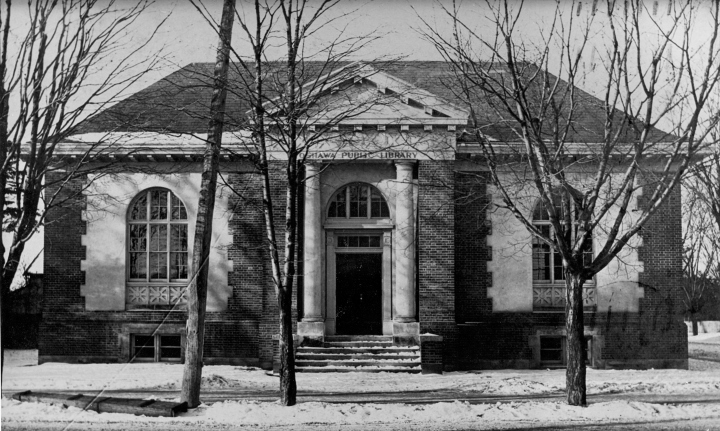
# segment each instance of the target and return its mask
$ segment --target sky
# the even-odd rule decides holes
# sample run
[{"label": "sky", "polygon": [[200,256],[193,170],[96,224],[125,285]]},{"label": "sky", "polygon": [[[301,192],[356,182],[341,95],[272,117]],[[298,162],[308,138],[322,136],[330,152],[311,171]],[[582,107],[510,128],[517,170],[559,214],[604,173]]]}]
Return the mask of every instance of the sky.
[{"label": "sky", "polygon": [[[402,58],[408,60],[442,60],[441,55],[421,33],[431,28],[444,36],[451,36],[454,28],[442,8],[458,7],[460,19],[486,40],[493,39],[495,27],[488,21],[489,9],[482,0],[342,0],[325,15],[325,21],[331,21],[328,25],[320,24],[316,26],[318,30],[308,42],[306,52],[313,53],[337,37],[377,37],[378,39],[352,57],[358,60],[371,60],[381,58]],[[165,21],[139,56],[162,56],[161,66],[127,90],[129,94],[147,86],[172,72],[190,63],[214,61],[217,38],[216,32],[189,0],[150,0],[150,5],[123,39],[117,51],[118,57],[128,50],[146,41],[161,22]],[[573,24],[565,28],[577,36],[589,18],[594,17],[589,44],[584,56],[588,72],[587,79],[581,83],[582,88],[596,94],[602,94],[600,68],[593,68],[603,49],[600,35],[608,29],[602,19],[606,0],[584,1],[563,0],[560,4],[564,22]],[[510,0],[510,7],[514,10],[522,9],[517,26],[518,35],[531,51],[547,36],[556,6],[555,0],[530,0],[523,2]],[[17,43],[27,30],[28,10],[25,2],[16,1],[13,6],[12,33]],[[663,23],[668,21],[668,5],[685,3],[679,0],[645,0],[647,11],[656,9],[655,14],[645,13],[643,18]],[[223,0],[196,0],[195,4],[206,9],[209,17],[219,22]],[[251,51],[242,30],[236,21],[233,38],[233,48],[243,55],[249,55]],[[706,42],[710,30],[707,20],[700,19],[693,27],[692,39],[696,45]],[[240,15],[252,21],[253,3],[246,0],[236,0]],[[120,9],[136,4],[137,0],[114,0]],[[270,58],[282,58],[284,47],[269,51]],[[649,43],[655,38],[650,34],[644,34],[643,38]],[[655,25],[643,25],[644,31],[651,32]],[[592,15],[593,3],[597,4],[598,14]],[[317,4],[317,0],[310,0],[310,5]]]},{"label": "sky", "polygon": [[[488,10],[481,0],[346,0],[341,2],[325,17],[332,22],[320,28],[308,42],[306,52],[314,52],[339,35],[346,37],[379,37],[376,41],[353,56],[358,60],[370,60],[380,58],[402,58],[408,60],[442,60],[441,56],[429,41],[423,37],[422,32],[431,29],[449,37],[453,30],[451,23],[443,11],[443,7],[459,7],[461,19],[482,37],[490,40],[494,34],[494,28],[487,19]],[[144,57],[160,55],[163,59],[159,67],[128,88],[125,94],[136,92],[189,63],[214,61],[217,38],[215,31],[188,0],[155,0],[123,37],[116,53],[118,57],[147,40],[161,21],[162,25],[139,55]],[[530,49],[547,35],[556,3],[552,0],[530,0],[525,2],[517,26],[520,36]],[[587,76],[579,83],[581,88],[598,96],[603,93],[601,67],[596,67],[603,48],[600,35],[607,30],[599,16],[591,28],[590,47],[583,58]],[[565,22],[572,19],[574,35],[592,15],[593,1],[563,1],[561,8]],[[15,1],[12,12],[11,47],[19,42],[29,29],[27,2]],[[685,3],[679,0],[645,1],[649,11],[656,9],[655,14],[645,13],[643,18],[649,24],[651,19],[663,24],[667,19],[668,5]],[[699,46],[707,42],[710,29],[706,13],[691,30],[692,45]],[[234,26],[233,47],[242,54],[250,54],[249,47],[240,27]],[[222,0],[204,0],[208,15],[216,20],[220,19]],[[237,7],[241,15],[252,12],[252,2],[237,0]],[[650,31],[656,26],[647,24],[644,28],[643,39],[650,43],[657,39]],[[136,0],[115,0],[118,7],[129,7]],[[280,58],[283,52],[282,48],[269,52],[270,57]],[[520,8],[520,2],[511,2],[511,8]],[[605,1],[598,1],[601,12]],[[35,244],[42,244],[42,240],[34,239]],[[7,244],[7,236],[3,234],[3,241]],[[41,246],[35,245],[29,249],[34,250]]]}]

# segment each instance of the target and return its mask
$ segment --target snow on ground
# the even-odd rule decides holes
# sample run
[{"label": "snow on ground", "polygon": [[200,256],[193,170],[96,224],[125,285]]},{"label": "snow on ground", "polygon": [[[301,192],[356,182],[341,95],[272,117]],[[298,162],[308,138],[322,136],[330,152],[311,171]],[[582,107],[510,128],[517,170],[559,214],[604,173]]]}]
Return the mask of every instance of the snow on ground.
[{"label": "snow on ground", "polygon": [[[341,403],[304,402],[288,409],[271,402],[232,400],[201,406],[177,418],[150,418],[121,414],[102,414],[54,405],[20,402],[3,397],[1,406],[2,424],[8,425],[37,422],[62,423],[160,422],[197,424],[204,428],[214,424],[259,425],[407,423],[462,423],[470,421],[491,427],[493,423],[531,420],[541,423],[577,423],[628,422],[720,418],[720,403],[681,403],[671,405],[615,400],[611,397],[608,401],[591,403],[587,408],[571,407],[561,402],[534,400],[504,403],[470,404],[461,401],[421,404],[381,403]],[[452,391],[456,393],[527,397],[562,394],[565,380],[564,370],[494,370],[477,372],[456,372],[439,375],[414,375],[383,373],[359,373],[297,374],[298,387],[302,392],[329,395],[334,394],[411,393],[415,391]],[[7,357],[2,386],[5,393],[30,389],[47,391],[60,390],[85,391],[98,389],[168,391],[170,396],[176,396],[183,367],[177,364],[88,364],[84,365],[52,363],[37,365],[32,352],[18,351]],[[691,359],[690,370],[587,370],[588,394],[675,394],[720,399],[720,335],[708,336],[691,337],[690,355],[704,359]],[[203,390],[271,392],[277,390],[278,379],[257,368],[230,366],[205,366],[203,373]]]},{"label": "snow on ground", "polygon": [[283,407],[275,403],[265,403],[253,401],[233,401],[219,402],[209,406],[202,406],[176,418],[154,418],[108,413],[101,414],[72,407],[33,403],[24,403],[2,398],[3,424],[11,424],[19,422],[44,421],[59,423],[72,422],[81,429],[81,423],[146,422],[197,423],[209,428],[215,423],[242,425],[360,424],[383,423],[462,423],[474,421],[480,426],[509,421],[560,422],[626,422],[703,419],[720,416],[720,406],[714,405],[685,404],[676,406],[635,402],[623,402],[617,401],[592,404],[586,408],[569,406],[559,402],[520,402],[485,404],[471,404],[457,401],[424,405],[390,404],[334,404],[314,402],[302,403],[292,407]]},{"label": "snow on ground", "polygon": [[[297,375],[298,387],[305,391],[357,393],[453,390],[498,395],[533,395],[559,393],[565,386],[565,370],[490,370],[477,373],[453,372],[440,375],[378,373],[331,373],[325,374],[301,373]],[[182,365],[150,363],[144,364],[73,364],[48,363],[38,366],[7,367],[3,380],[3,391],[24,390],[73,390],[82,391],[106,389],[113,390],[149,389],[178,390],[182,374]],[[720,392],[720,367],[700,372],[689,370],[599,370],[587,369],[588,394],[633,392],[689,394]],[[267,375],[265,371],[257,368],[219,365],[203,367],[203,389],[275,390],[278,378]]]},{"label": "snow on ground", "polygon": [[720,334],[716,333],[703,333],[696,336],[689,336],[689,366],[690,370],[701,371],[720,370]]}]

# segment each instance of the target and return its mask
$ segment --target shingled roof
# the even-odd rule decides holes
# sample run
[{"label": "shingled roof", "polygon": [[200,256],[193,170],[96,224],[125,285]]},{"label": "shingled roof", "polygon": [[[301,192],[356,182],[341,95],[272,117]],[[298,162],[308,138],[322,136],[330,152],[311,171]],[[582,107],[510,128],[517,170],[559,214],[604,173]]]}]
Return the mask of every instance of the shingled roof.
[{"label": "shingled roof", "polygon": [[[83,122],[77,129],[77,134],[117,132],[148,132],[182,134],[187,133],[207,133],[213,71],[213,63],[192,63],[170,74],[164,78]],[[453,92],[454,75],[449,64],[441,61],[402,61],[387,63],[372,63],[372,67],[462,107],[467,107]],[[602,142],[605,115],[602,101],[577,88],[575,94],[576,107],[573,118],[573,125],[566,142],[585,143]],[[226,103],[227,120],[226,131],[235,131],[241,128],[250,106],[243,96],[242,83],[252,83],[252,76],[236,67],[231,67],[229,81],[231,86]],[[473,107],[484,127],[483,131],[490,139],[504,141],[518,141],[517,137],[512,131],[510,118],[501,118],[494,109],[490,108],[487,100],[475,100]],[[319,62],[305,62],[303,73],[310,77],[328,73],[327,66]],[[674,137],[654,128],[650,137],[650,141],[668,141]],[[626,132],[621,140],[630,143],[638,137],[631,127],[625,127]],[[282,70],[278,69],[275,79],[282,80]],[[348,63],[337,63],[333,67],[343,67]]]}]

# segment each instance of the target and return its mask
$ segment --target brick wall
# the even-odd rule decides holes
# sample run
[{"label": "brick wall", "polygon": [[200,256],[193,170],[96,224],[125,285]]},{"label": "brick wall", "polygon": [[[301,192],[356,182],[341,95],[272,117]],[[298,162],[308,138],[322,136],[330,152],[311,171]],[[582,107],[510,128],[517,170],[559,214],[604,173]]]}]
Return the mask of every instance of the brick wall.
[{"label": "brick wall", "polygon": [[[75,179],[68,182],[58,194],[57,202],[65,201],[62,205],[49,209],[46,217],[44,243],[44,312],[65,311],[79,311],[84,310],[84,300],[80,295],[80,286],[84,281],[84,274],[81,270],[80,263],[85,257],[85,248],[81,243],[81,235],[85,235],[85,223],[81,218],[81,213],[85,206],[85,200],[79,196],[84,183],[84,179]],[[58,189],[52,184],[61,178],[49,172],[47,180],[49,185],[47,195],[54,195]]]},{"label": "brick wall", "polygon": [[487,222],[487,207],[489,203],[487,195],[487,180],[483,172],[456,172],[455,177],[455,253],[456,313],[458,322],[475,322],[492,313],[492,302],[487,296],[487,289],[491,284],[491,275],[487,270],[487,261],[491,259],[491,254],[486,246],[489,229]]},{"label": "brick wall", "polygon": [[[256,173],[235,174],[230,177],[235,193],[230,202],[233,215],[231,225],[233,236],[233,246],[229,253],[229,258],[233,260],[233,271],[228,278],[233,287],[233,296],[229,299],[228,306],[229,317],[233,319],[245,319],[253,323],[252,330],[244,338],[239,338],[234,342],[246,342],[254,357],[259,358],[260,362],[270,360],[268,355],[262,355],[266,342],[263,336],[262,323],[266,313],[265,304],[266,292],[269,288],[269,264],[266,259],[268,255],[262,203],[262,177]],[[229,343],[233,343],[232,339],[222,338]]]},{"label": "brick wall", "polygon": [[455,323],[455,243],[454,239],[455,217],[455,207],[452,193],[454,186],[454,162],[436,161],[419,161],[418,170],[419,191],[418,196],[418,280],[419,289],[418,302],[421,333],[430,333],[441,335],[444,340],[444,362],[447,369],[454,369],[456,359],[457,327]]},{"label": "brick wall", "polygon": [[[640,282],[644,289],[644,297],[640,299],[639,313],[608,313],[601,316],[606,334],[603,356],[611,367],[613,363],[628,361],[638,361],[640,367],[644,363],[652,367],[679,366],[687,359],[687,329],[683,321],[683,310],[680,285],[682,278],[682,251],[681,198],[680,189],[676,188],[668,199],[642,229],[643,244],[639,250],[639,257],[644,265],[644,271],[640,275]],[[651,363],[647,360],[657,360],[659,363]],[[641,201],[641,206],[648,203]]]},{"label": "brick wall", "polygon": [[[279,309],[277,297],[272,279],[270,256],[266,254],[266,281],[263,299],[263,315],[259,327],[261,364],[266,367],[271,365],[273,356],[273,335],[279,334]],[[285,239],[286,183],[285,162],[277,161],[269,163],[271,188],[271,195],[273,202],[274,218],[276,234],[276,240],[280,258],[281,270],[284,261]],[[296,278],[293,284],[292,297],[293,332],[296,332],[297,312],[297,294],[299,287]],[[299,245],[299,241],[296,241],[296,253]],[[298,216],[299,224],[302,225],[302,219]],[[302,199],[301,195],[298,200]]]},{"label": "brick wall", "polygon": [[[455,256],[456,312],[459,325],[458,344],[458,367],[462,369],[520,367],[533,366],[533,354],[528,338],[547,328],[564,328],[564,313],[493,313],[491,300],[487,299],[487,289],[492,282],[485,266],[491,254],[485,245],[489,227],[485,226],[487,201],[486,182],[481,171],[455,174]],[[640,260],[645,264],[639,279],[645,289],[645,297],[640,300],[639,313],[585,313],[585,328],[602,336],[602,359],[607,367],[682,367],[687,357],[687,330],[682,321],[682,306],[678,284],[681,274],[681,229],[680,192],[676,189],[669,200],[654,216],[643,230],[643,245],[639,251]]]},{"label": "brick wall", "polygon": [[[447,368],[509,367],[530,365],[534,355],[528,341],[540,328],[563,327],[563,313],[494,313],[486,292],[491,280],[485,266],[490,254],[485,242],[489,229],[486,224],[487,186],[483,175],[456,173],[452,162],[420,161],[418,165],[418,314],[422,331],[444,336],[443,361]],[[645,268],[640,278],[646,291],[638,313],[586,314],[586,326],[600,330],[604,337],[602,355],[608,366],[681,366],[687,356],[686,329],[683,324],[679,289],[681,241],[680,194],[678,189],[643,230],[643,245],[639,252]],[[79,265],[86,253],[80,241],[86,225],[81,219],[83,200],[71,199],[70,204],[50,210],[45,231],[45,277],[43,321],[40,325],[39,353],[41,357],[75,356],[93,360],[113,361],[124,356],[117,338],[124,324],[185,323],[185,312],[86,312],[80,290],[84,277]],[[272,364],[273,335],[278,333],[278,306],[271,275],[261,203],[261,179],[258,174],[238,173],[227,176],[237,194],[230,200],[234,215],[230,224],[234,240],[228,256],[235,263],[228,279],[233,288],[226,312],[208,313],[205,357],[235,357],[254,358],[267,368]],[[280,252],[284,251],[285,184],[282,162],[272,165],[272,191]],[[75,180],[60,194],[63,199],[81,191],[83,180]],[[293,285],[293,321],[298,317],[298,294],[303,279]],[[302,240],[302,232],[298,232],[298,246]],[[303,256],[298,249],[297,262]],[[297,211],[302,214],[301,200]]]},{"label": "brick wall", "polygon": [[[155,327],[163,322],[185,324],[186,312],[148,311],[116,312],[86,312],[80,290],[83,278],[79,263],[86,255],[80,240],[86,225],[80,218],[84,200],[78,200],[69,205],[49,211],[45,234],[45,293],[46,297],[43,321],[40,326],[39,355],[46,358],[67,357],[68,360],[107,361],[113,362],[124,357],[118,338],[125,324],[146,324],[148,328]],[[251,173],[235,173],[227,177],[236,194],[229,199],[234,215],[229,223],[234,243],[227,253],[234,264],[228,280],[233,289],[226,311],[208,313],[206,319],[205,358],[246,358],[270,365],[272,358],[272,335],[278,332],[277,303],[271,278],[262,208],[261,177]],[[275,214],[281,248],[284,243],[284,186],[274,183]],[[81,191],[82,181],[78,180],[62,193],[63,197]]]}]

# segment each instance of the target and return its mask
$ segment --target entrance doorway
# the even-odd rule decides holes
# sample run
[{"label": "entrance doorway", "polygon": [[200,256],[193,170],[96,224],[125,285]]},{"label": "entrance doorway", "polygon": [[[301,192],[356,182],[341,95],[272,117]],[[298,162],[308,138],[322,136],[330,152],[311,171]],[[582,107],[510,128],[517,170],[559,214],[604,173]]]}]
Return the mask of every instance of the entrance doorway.
[{"label": "entrance doorway", "polygon": [[336,261],[336,333],[346,335],[382,335],[382,253],[337,253]]}]

